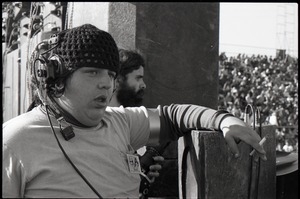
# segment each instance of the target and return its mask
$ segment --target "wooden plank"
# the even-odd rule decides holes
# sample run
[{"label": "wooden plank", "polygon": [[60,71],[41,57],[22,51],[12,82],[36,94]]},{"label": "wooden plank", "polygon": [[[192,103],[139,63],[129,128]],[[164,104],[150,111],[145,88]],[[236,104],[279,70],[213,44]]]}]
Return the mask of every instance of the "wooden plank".
[{"label": "wooden plank", "polygon": [[267,136],[267,140],[265,143],[264,148],[267,154],[266,155],[268,159],[267,161],[260,161],[259,183],[258,186],[258,199],[272,199],[276,198],[276,143],[275,132],[276,126],[272,125],[273,126],[269,125],[267,126],[263,126],[262,133],[261,137]]},{"label": "wooden plank", "polygon": [[[268,161],[262,161],[258,158],[258,163],[253,164],[253,157],[248,156],[253,149],[247,144],[241,141],[238,145],[241,155],[237,160],[230,150],[220,132],[206,131],[192,131],[190,141],[187,136],[179,140],[178,148],[179,172],[179,194],[180,198],[186,198],[215,199],[224,198],[222,199],[241,198],[276,198],[276,175],[275,126],[262,126],[262,136],[267,136],[267,140],[264,146],[267,153]],[[194,162],[191,158],[192,154],[187,155],[187,162],[181,162],[184,156],[183,152],[185,147],[195,148],[195,153]],[[255,179],[254,166],[258,166],[258,179]],[[185,164],[187,164],[186,172],[183,169]],[[186,179],[182,178],[186,173]],[[181,189],[185,187],[184,191]],[[197,169],[198,171],[192,170]]]},{"label": "wooden plank", "polygon": [[[201,193],[201,198],[247,198],[249,193],[248,192],[248,188],[250,184],[250,178],[251,164],[249,164],[251,160],[249,155],[251,148],[243,142],[239,142],[238,146],[241,154],[240,158],[235,158],[231,152],[224,139],[222,134],[219,132],[202,132],[198,134],[199,138],[199,152],[200,160],[200,165],[204,170],[204,176],[201,176],[200,181],[203,183]],[[199,132],[192,132],[195,138]]]}]

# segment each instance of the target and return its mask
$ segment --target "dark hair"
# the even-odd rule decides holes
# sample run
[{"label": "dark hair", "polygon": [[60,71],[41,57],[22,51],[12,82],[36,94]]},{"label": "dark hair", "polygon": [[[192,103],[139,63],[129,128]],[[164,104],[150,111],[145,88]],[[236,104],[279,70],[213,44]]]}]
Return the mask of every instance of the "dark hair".
[{"label": "dark hair", "polygon": [[120,70],[119,75],[124,78],[127,74],[131,73],[131,72],[140,68],[140,66],[145,67],[145,63],[144,59],[141,54],[140,55],[137,51],[131,50],[119,49],[120,68]]}]

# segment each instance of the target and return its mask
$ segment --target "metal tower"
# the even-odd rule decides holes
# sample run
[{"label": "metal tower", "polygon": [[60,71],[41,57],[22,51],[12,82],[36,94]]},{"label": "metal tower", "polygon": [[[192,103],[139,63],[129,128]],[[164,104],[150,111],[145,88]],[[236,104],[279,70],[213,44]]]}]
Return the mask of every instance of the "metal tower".
[{"label": "metal tower", "polygon": [[282,3],[277,6],[277,21],[276,25],[277,31],[276,38],[277,36],[277,42],[276,47],[277,45],[277,49],[284,57],[281,58],[284,58],[287,54],[292,55],[296,55],[295,43],[295,31],[297,27],[296,26],[295,19],[296,9],[295,4],[289,3]]}]

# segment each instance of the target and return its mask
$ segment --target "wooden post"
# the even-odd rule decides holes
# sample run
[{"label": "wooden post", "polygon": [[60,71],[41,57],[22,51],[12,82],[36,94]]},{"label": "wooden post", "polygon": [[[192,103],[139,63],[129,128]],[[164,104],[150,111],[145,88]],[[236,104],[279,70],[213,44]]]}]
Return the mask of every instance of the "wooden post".
[{"label": "wooden post", "polygon": [[[188,135],[180,139],[179,144],[178,158],[179,162],[179,194],[180,198],[220,199],[243,198],[271,199],[276,198],[276,153],[275,148],[276,144],[275,135],[275,126],[262,126],[262,137],[267,136],[267,140],[264,145],[267,154],[268,161],[263,161],[259,159],[255,162],[254,157],[248,156],[253,148],[241,141],[238,145],[241,155],[239,158],[235,159],[221,133],[212,131],[193,131]],[[256,174],[258,178],[255,179]]]}]

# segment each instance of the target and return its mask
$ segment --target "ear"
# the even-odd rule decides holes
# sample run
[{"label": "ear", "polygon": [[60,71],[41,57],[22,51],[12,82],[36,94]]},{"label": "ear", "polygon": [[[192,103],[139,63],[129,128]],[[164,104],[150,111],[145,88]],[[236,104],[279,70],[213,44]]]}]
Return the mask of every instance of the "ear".
[{"label": "ear", "polygon": [[118,76],[115,81],[115,89],[116,91],[119,87],[121,82],[123,82],[123,78],[119,76]]}]

